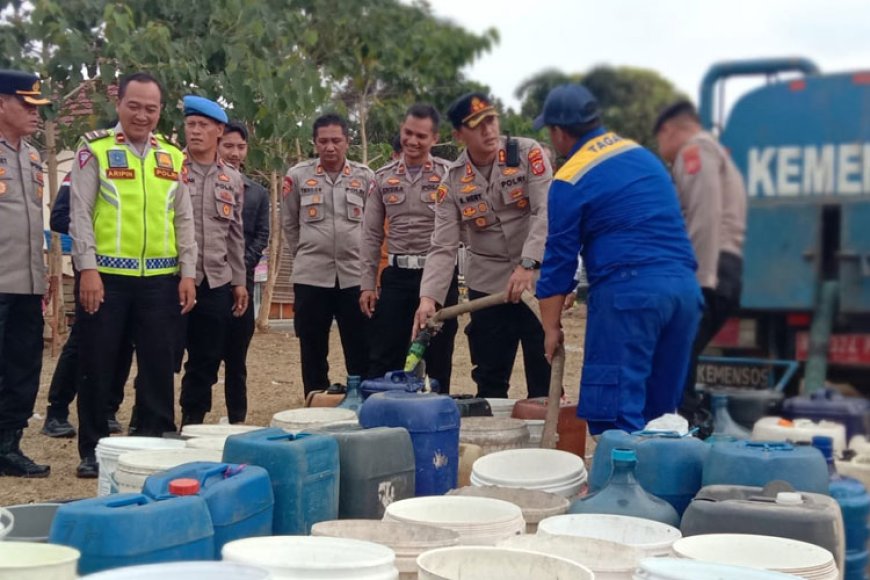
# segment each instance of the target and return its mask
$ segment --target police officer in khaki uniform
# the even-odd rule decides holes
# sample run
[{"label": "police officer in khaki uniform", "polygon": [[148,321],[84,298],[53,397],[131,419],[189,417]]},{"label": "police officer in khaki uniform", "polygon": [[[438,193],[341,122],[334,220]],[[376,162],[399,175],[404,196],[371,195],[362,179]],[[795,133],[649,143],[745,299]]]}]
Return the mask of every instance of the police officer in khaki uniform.
[{"label": "police officer in khaki uniform", "polygon": [[713,136],[702,129],[698,115],[693,105],[687,101],[679,101],[664,109],[655,122],[654,131],[662,157],[671,167],[686,225],[698,262],[697,278],[705,298],[705,307],[693,348],[692,366],[686,382],[681,412],[691,419],[701,403],[695,391],[695,372],[698,356],[722,327],[730,315],[738,308],[742,285],[742,257],[746,226],[747,193],[742,177],[729,155]]},{"label": "police officer in khaki uniform", "polygon": [[80,340],[78,409],[79,421],[78,451],[82,460],[76,471],[77,478],[95,478],[99,475],[94,450],[100,438],[108,436],[112,378],[116,375],[120,348],[131,336],[135,346],[138,371],[136,383],[136,435],[159,436],[174,429],[174,374],[177,345],[173,339],[181,326],[181,316],[194,307],[197,252],[189,193],[180,182],[184,154],[175,146],[153,133],[161,114],[163,89],[152,75],[140,71],[120,79],[116,109],[120,123],[112,130],[95,131],[84,136],[75,156],[72,169],[70,234],[73,239],[73,257],[80,274],[77,319]]},{"label": "police officer in khaki uniform", "polygon": [[547,192],[552,176],[550,163],[538,142],[526,138],[507,139],[501,136],[497,111],[487,96],[481,93],[471,93],[458,98],[447,111],[454,128],[454,137],[466,145],[466,149],[451,166],[437,194],[436,222],[431,249],[426,260],[415,324],[419,329],[446,299],[462,229],[467,233],[469,243],[466,275],[470,299],[505,291],[509,304],[474,312],[466,329],[474,368],[472,372],[480,397],[507,397],[510,378],[518,344],[522,342],[527,389],[529,397],[544,396],[548,391],[550,368],[544,356],[544,335],[540,322],[520,299],[523,290],[533,291],[533,279],[542,259],[547,230]]},{"label": "police officer in khaki uniform", "polygon": [[303,388],[306,395],[314,390],[326,389],[329,385],[327,356],[332,319],[337,320],[348,375],[366,376],[368,353],[365,319],[359,308],[360,276],[360,237],[365,197],[373,185],[374,174],[368,167],[345,159],[349,142],[347,122],[336,114],[327,114],[316,119],[313,125],[313,136],[318,158],[300,163],[289,170],[284,180],[283,227],[293,265],[291,280],[294,284],[295,304],[295,331],[300,343]]},{"label": "police officer in khaki uniform", "polygon": [[[362,263],[360,306],[364,314],[371,319],[370,335],[378,338],[370,343],[369,377],[381,377],[388,372],[402,369],[409,341],[408,329],[413,323],[425,261],[434,227],[436,194],[450,162],[430,155],[431,148],[437,142],[440,116],[434,106],[417,103],[408,109],[400,130],[401,150],[399,158],[380,169],[376,174],[376,184],[369,195],[365,209],[361,251]],[[439,382],[441,393],[449,393],[454,341],[458,325],[455,319],[447,322],[428,347],[425,356],[427,374]],[[385,236],[385,219],[389,225],[386,234],[388,253],[388,266],[382,271],[379,293],[376,287],[381,246]],[[457,304],[458,299],[458,281],[454,271],[445,305]]]},{"label": "police officer in khaki uniform", "polygon": [[37,107],[50,103],[41,97],[39,80],[34,74],[0,69],[0,476],[33,477],[48,477],[50,466],[36,464],[20,450],[20,443],[23,432],[32,413],[38,389],[42,362],[43,338],[42,300],[50,298],[52,289],[48,287],[43,256],[43,214],[44,174],[39,152],[23,139],[38,130],[40,118]]},{"label": "police officer in khaki uniform", "polygon": [[182,172],[183,187],[189,191],[194,215],[196,243],[199,249],[196,272],[197,305],[188,318],[187,337],[187,359],[181,390],[182,425],[200,424],[211,409],[212,397],[211,388],[216,383],[226,336],[232,316],[241,317],[248,307],[244,257],[245,247],[242,219],[244,184],[241,175],[218,156],[218,143],[228,119],[224,110],[216,103],[203,97],[188,95],[183,98],[185,121],[186,155]]}]

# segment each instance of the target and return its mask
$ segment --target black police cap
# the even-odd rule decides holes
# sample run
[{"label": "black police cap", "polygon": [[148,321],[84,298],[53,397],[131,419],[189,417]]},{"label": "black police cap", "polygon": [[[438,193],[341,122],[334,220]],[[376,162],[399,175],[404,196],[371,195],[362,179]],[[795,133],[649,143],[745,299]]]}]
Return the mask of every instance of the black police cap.
[{"label": "black police cap", "polygon": [[42,98],[41,91],[41,84],[38,77],[33,74],[20,71],[10,70],[0,70],[0,94],[11,95],[17,96],[27,103],[33,105],[46,105],[50,103],[49,99]]},{"label": "black police cap", "polygon": [[672,119],[685,114],[690,114],[697,119],[697,112],[694,105],[688,100],[682,99],[667,106],[661,111],[655,121],[653,128],[653,135],[657,135],[665,123]]},{"label": "black police cap", "polygon": [[454,128],[457,129],[464,124],[470,128],[475,128],[484,119],[490,116],[498,116],[498,113],[490,98],[485,94],[481,92],[472,92],[461,96],[452,103],[448,109],[447,114]]}]

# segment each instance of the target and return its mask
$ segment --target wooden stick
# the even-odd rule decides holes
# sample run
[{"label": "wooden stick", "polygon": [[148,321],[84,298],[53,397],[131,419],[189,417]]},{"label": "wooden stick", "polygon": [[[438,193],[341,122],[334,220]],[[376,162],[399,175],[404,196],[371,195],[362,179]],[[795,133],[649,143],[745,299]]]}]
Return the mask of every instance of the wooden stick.
[{"label": "wooden stick", "polygon": [[[551,362],[551,376],[548,395],[547,409],[540,447],[546,449],[553,449],[556,445],[556,437],[562,392],[565,361],[565,349],[560,345],[555,352]],[[505,293],[501,292],[441,309],[427,323],[427,328],[436,331],[443,321],[459,317],[461,315],[505,303]],[[524,292],[522,296],[523,301],[540,321],[541,315],[537,300],[530,292]]]}]

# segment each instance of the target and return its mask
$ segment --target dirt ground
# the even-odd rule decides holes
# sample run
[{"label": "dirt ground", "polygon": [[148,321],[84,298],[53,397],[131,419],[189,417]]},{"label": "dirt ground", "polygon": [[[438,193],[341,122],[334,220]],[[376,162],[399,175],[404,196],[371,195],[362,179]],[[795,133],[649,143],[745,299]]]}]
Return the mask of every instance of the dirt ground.
[{"label": "dirt ground", "polygon": [[[37,462],[51,464],[51,476],[45,479],[0,478],[0,506],[31,502],[74,499],[95,496],[97,487],[96,480],[80,480],[75,477],[75,469],[79,461],[75,439],[52,439],[40,433],[47,404],[47,392],[56,361],[46,347],[40,388],[34,415],[22,441],[22,449]],[[300,374],[298,342],[291,332],[274,329],[267,333],[257,333],[252,342],[248,357],[248,397],[249,401],[248,424],[267,426],[275,412],[302,406],[303,400]],[[566,365],[563,383],[567,397],[576,402],[580,375],[583,333],[585,328],[585,307],[577,304],[564,318],[566,341]],[[471,367],[466,339],[461,332],[457,337],[451,391],[455,393],[475,393],[475,387],[470,377]],[[345,382],[345,372],[337,330],[332,328],[330,360],[332,382]],[[522,398],[526,396],[523,374],[522,356],[518,353],[512,377],[511,398]],[[222,377],[215,389],[213,410],[206,418],[207,423],[217,423],[226,413],[222,393]],[[126,429],[134,397],[132,377],[127,383],[125,400],[117,416]],[[71,410],[71,423],[77,425],[74,403]],[[180,375],[176,375],[176,393],[179,389]],[[461,321],[462,328],[468,320],[465,316]],[[176,419],[180,419],[180,411],[177,407]]]}]

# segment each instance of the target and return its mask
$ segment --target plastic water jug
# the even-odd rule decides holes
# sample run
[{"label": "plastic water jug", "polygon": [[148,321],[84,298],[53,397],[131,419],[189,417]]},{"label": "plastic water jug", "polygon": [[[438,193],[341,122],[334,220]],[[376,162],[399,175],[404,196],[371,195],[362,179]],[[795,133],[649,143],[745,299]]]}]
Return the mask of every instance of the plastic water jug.
[{"label": "plastic water jug", "polygon": [[852,436],[868,433],[868,423],[870,423],[870,401],[864,398],[852,397],[845,397],[833,389],[823,389],[806,396],[800,396],[786,399],[783,404],[782,415],[787,418],[808,418],[816,421],[825,420],[835,421],[844,424],[847,430],[847,438],[851,440]]},{"label": "plastic water jug", "polygon": [[868,530],[867,525],[870,512],[870,499],[862,483],[854,479],[843,477],[837,472],[833,455],[833,438],[825,436],[815,436],[812,440],[813,446],[821,451],[828,466],[830,481],[829,492],[840,507],[845,528],[846,540],[846,560],[845,567],[840,562],[840,569],[844,571],[845,580],[865,580],[868,561],[868,552],[867,548]]},{"label": "plastic water jug", "polygon": [[[363,398],[366,399],[373,394],[384,392],[390,392],[394,391],[415,393],[423,391],[426,387],[424,380],[420,378],[412,372],[398,371],[390,371],[382,378],[364,380],[361,387]],[[437,393],[440,387],[437,380],[430,379],[430,387],[431,391]]]},{"label": "plastic water jug", "polygon": [[492,417],[492,410],[488,401],[484,398],[474,396],[474,395],[465,394],[463,395],[450,395],[457,405],[461,417],[470,417],[474,416],[481,417]]},{"label": "plastic water jug", "polygon": [[334,438],[311,434],[292,435],[276,427],[228,437],[225,445],[223,459],[228,463],[257,465],[266,469],[271,479],[274,498],[273,533],[277,535],[308,534],[313,523],[335,519],[338,514],[339,488],[339,454],[338,443]]},{"label": "plastic water jug", "polygon": [[827,549],[834,555],[839,567],[843,565],[845,542],[844,528],[837,502],[826,494],[795,492],[789,484],[779,481],[764,487],[725,485],[703,487],[682,516],[681,529],[684,536],[720,533],[736,533],[784,537],[811,543]]},{"label": "plastic water jug", "polygon": [[364,403],[359,416],[360,423],[364,428],[383,427],[404,427],[409,433],[413,444],[415,460],[415,495],[441,495],[457,486],[459,458],[459,438],[460,416],[455,402],[448,396],[433,394],[419,394],[403,392],[387,392],[370,396]]},{"label": "plastic water jug", "polygon": [[415,487],[415,462],[413,445],[408,431],[403,428],[381,428],[363,429],[359,427],[332,426],[319,429],[316,433],[332,437],[338,442],[340,463],[339,509],[338,517],[342,519],[381,519],[387,506],[394,501],[414,497]]},{"label": "plastic water jug", "polygon": [[731,418],[728,408],[728,396],[720,393],[712,395],[712,405],[714,424],[714,430],[711,436],[706,440],[710,443],[718,441],[732,441],[749,439],[751,434],[749,431],[738,424]]},{"label": "plastic water jug", "polygon": [[619,430],[609,430],[603,433],[597,445],[589,479],[590,492],[596,492],[602,489],[608,480],[612,467],[610,456],[615,448],[635,449],[637,457],[636,477],[645,490],[671,504],[680,515],[702,486],[703,465],[711,446],[693,437],[681,437],[674,433],[641,432],[629,434]]},{"label": "plastic water jug", "polygon": [[361,377],[357,375],[351,375],[347,377],[347,390],[345,398],[337,405],[339,408],[343,408],[351,410],[358,414],[359,410],[363,402],[363,398],[360,389]]},{"label": "plastic water jug", "polygon": [[170,500],[157,502],[142,494],[118,494],[72,502],[62,505],[56,513],[49,536],[49,542],[68,546],[80,550],[79,573],[85,574],[118,567],[163,562],[207,560],[214,560],[214,530],[205,500],[197,496],[175,497]]},{"label": "plastic water jug", "polygon": [[635,477],[635,468],[638,462],[636,452],[632,449],[614,449],[611,454],[613,467],[610,478],[605,486],[599,492],[573,502],[568,513],[583,514],[611,514],[638,517],[661,522],[673,526],[679,526],[680,517],[672,505],[644,490]]},{"label": "plastic water jug", "polygon": [[777,442],[737,441],[715,443],[711,446],[703,467],[703,486],[712,485],[740,485],[762,487],[775,480],[783,480],[799,491],[824,494],[828,492],[828,470],[823,456],[818,450],[807,446],[795,446],[788,443]]},{"label": "plastic water jug", "polygon": [[149,497],[158,500],[170,498],[170,481],[189,477],[199,483],[198,495],[205,500],[213,523],[215,538],[215,559],[220,559],[220,550],[226,542],[247,537],[271,535],[274,512],[274,498],[269,474],[264,468],[253,465],[237,465],[224,463],[199,462],[182,465],[167,471],[150,476],[143,487],[143,493]]}]

